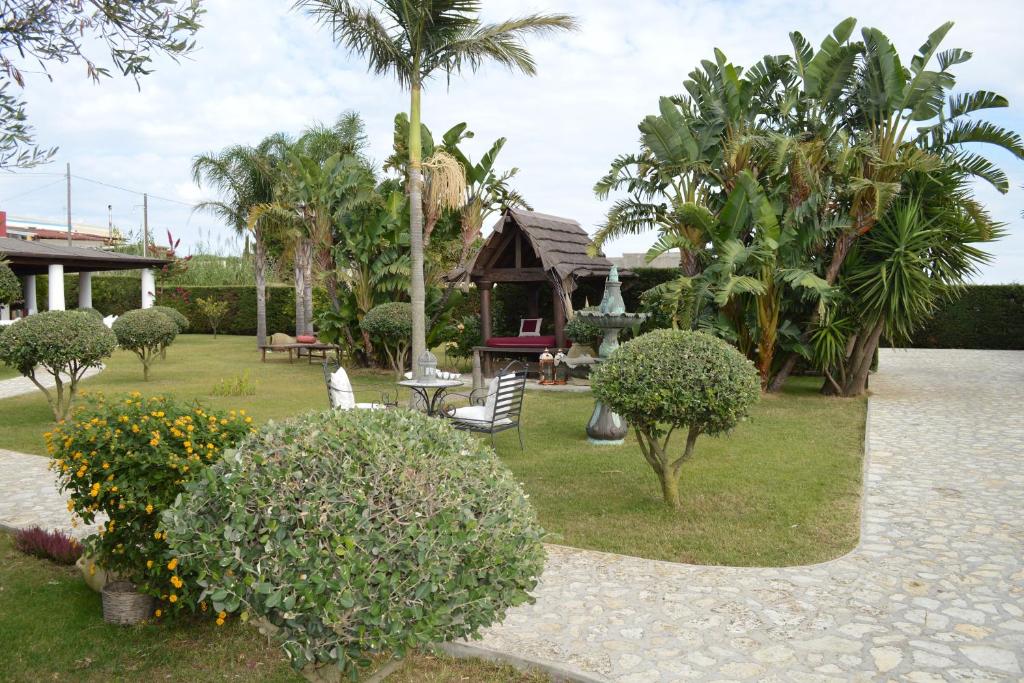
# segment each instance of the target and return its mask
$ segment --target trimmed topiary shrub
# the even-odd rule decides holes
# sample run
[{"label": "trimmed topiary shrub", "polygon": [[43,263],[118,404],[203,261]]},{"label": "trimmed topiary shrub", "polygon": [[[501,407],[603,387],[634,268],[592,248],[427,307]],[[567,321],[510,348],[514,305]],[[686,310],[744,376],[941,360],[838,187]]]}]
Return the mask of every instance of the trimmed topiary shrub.
[{"label": "trimmed topiary shrub", "polygon": [[376,306],[367,312],[360,323],[361,329],[371,336],[375,342],[384,348],[391,366],[397,378],[401,379],[406,367],[412,332],[412,311],[411,304],[404,302],[391,302]]},{"label": "trimmed topiary shrub", "polygon": [[144,370],[144,380],[148,381],[151,364],[155,357],[173,342],[179,330],[176,325],[166,314],[150,308],[132,310],[120,316],[113,324],[112,329],[120,346],[135,353],[141,360]]},{"label": "trimmed topiary shrub", "polygon": [[8,305],[21,299],[22,293],[20,281],[7,264],[0,258],[0,304]]},{"label": "trimmed topiary shrub", "polygon": [[[88,368],[101,366],[103,359],[109,357],[116,347],[115,335],[104,325],[101,319],[89,313],[63,310],[43,312],[24,318],[0,330],[0,361],[16,369],[35,384],[45,395],[57,421],[66,418],[77,393],[79,382]],[[53,380],[52,391],[39,380],[40,371],[51,376]]]},{"label": "trimmed topiary shrub", "polygon": [[75,309],[75,310],[93,315],[97,317],[102,320],[104,316],[101,312],[94,308],[90,307],[82,307]]},{"label": "trimmed topiary shrub", "polygon": [[182,333],[189,329],[190,325],[189,319],[179,311],[171,307],[155,305],[149,309],[154,310],[164,314],[176,325],[178,334]]},{"label": "trimmed topiary shrub", "polygon": [[169,552],[164,535],[158,528],[161,513],[174,502],[187,483],[203,475],[205,469],[252,430],[252,421],[243,411],[209,412],[197,404],[184,405],[163,397],[145,398],[137,392],[108,401],[99,393],[74,411],[74,418],[44,435],[61,490],[69,495],[69,510],[90,525],[101,515],[107,517],[102,532],[86,538],[87,555],[102,567],[135,583],[139,590],[158,599],[156,617],[203,609],[197,577]]},{"label": "trimmed topiary shrub", "polygon": [[[678,483],[682,465],[692,457],[696,440],[700,434],[716,435],[728,432],[745,416],[761,395],[759,376],[753,364],[728,343],[700,332],[668,330],[659,330],[642,335],[623,345],[591,373],[592,390],[596,397],[634,426],[642,454],[659,478],[665,502],[675,507],[680,507]],[[686,445],[682,453],[668,453],[669,440],[676,427],[687,431]]]},{"label": "trimmed topiary shrub", "polygon": [[353,410],[312,413],[280,423],[270,423],[188,486],[188,490],[162,518],[169,545],[190,571],[196,571],[215,610],[240,613],[241,620],[255,618],[278,638],[295,668],[333,666],[350,675],[369,663],[367,655],[385,653],[401,656],[411,647],[476,635],[480,628],[501,619],[508,607],[528,601],[544,565],[543,532],[519,485],[490,449],[471,436],[418,412]]}]

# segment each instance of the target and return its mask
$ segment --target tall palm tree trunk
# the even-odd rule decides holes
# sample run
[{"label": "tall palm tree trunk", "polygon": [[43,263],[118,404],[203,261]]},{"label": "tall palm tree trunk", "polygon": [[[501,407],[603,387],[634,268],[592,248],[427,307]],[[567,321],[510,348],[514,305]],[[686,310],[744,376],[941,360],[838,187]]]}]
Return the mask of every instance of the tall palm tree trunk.
[{"label": "tall palm tree trunk", "polygon": [[296,336],[304,334],[306,327],[305,319],[304,292],[305,269],[302,260],[302,253],[303,249],[301,242],[295,247],[294,260],[295,302],[295,324]]},{"label": "tall palm tree trunk", "polygon": [[418,361],[426,348],[425,333],[425,294],[424,271],[422,187],[421,156],[422,156],[420,99],[421,89],[419,82],[414,80],[411,87],[411,94],[409,167],[411,272],[410,293],[412,308],[412,362],[414,374],[419,374]]},{"label": "tall palm tree trunk", "polygon": [[267,334],[266,323],[266,274],[267,264],[265,247],[260,231],[254,229],[254,269],[256,289],[257,329],[257,345],[263,347],[266,343]]},{"label": "tall palm tree trunk", "polygon": [[304,240],[303,281],[303,306],[304,334],[309,335],[313,334],[313,300],[312,296],[313,284],[313,243],[309,240]]}]

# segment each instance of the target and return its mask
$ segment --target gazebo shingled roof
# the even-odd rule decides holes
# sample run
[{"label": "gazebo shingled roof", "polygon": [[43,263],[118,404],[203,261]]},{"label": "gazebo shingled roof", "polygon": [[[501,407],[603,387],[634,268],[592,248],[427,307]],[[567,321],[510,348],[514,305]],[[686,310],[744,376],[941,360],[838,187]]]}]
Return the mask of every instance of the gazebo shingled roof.
[{"label": "gazebo shingled roof", "polygon": [[594,277],[606,277],[613,264],[602,255],[591,256],[586,252],[592,240],[576,220],[520,209],[507,209],[495,224],[489,237],[468,268],[471,281],[501,281],[505,279],[497,270],[507,270],[491,266],[513,242],[516,227],[526,237],[533,252],[540,261],[540,268],[519,267],[520,275],[507,274],[509,278],[519,282],[551,280],[551,273],[557,274],[559,280],[565,283],[569,278]]},{"label": "gazebo shingled roof", "polygon": [[48,273],[48,264],[62,264],[66,272],[84,272],[157,268],[169,263],[166,259],[143,257],[91,248],[50,244],[5,237],[0,237],[0,255],[6,258],[15,274],[20,276]]}]

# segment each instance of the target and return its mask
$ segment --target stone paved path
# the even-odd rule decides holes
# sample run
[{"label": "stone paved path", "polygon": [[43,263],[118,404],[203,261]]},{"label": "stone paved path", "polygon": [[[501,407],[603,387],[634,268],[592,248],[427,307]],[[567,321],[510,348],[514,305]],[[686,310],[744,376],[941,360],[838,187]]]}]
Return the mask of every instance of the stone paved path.
[{"label": "stone paved path", "polygon": [[[22,394],[35,392],[40,390],[27,377],[17,377],[0,381],[0,400]],[[42,372],[39,377],[42,384],[48,388],[53,387],[55,383],[52,376]],[[83,379],[93,376],[102,370],[103,367],[87,369],[83,376]]]},{"label": "stone paved path", "polygon": [[[482,646],[519,657],[556,663],[617,683],[662,683],[693,680],[820,681],[906,680],[916,683],[949,680],[1023,680],[1024,652],[1024,352],[920,351],[882,353],[882,371],[874,377],[869,411],[865,509],[861,545],[851,554],[821,565],[780,569],[723,568],[682,565],[553,546],[535,605],[513,609],[503,624],[486,632]],[[0,524],[68,526],[69,518],[43,458],[0,451]]]},{"label": "stone paved path", "polygon": [[553,546],[535,605],[517,608],[479,644],[518,656],[568,664],[581,671],[620,683],[655,683],[696,680],[809,681],[906,680],[916,682],[951,680],[1021,680],[1024,663],[1024,352],[914,350],[883,353],[881,371],[872,379],[863,532],[860,546],[848,556],[820,565],[780,569],[702,567],[653,561]]}]

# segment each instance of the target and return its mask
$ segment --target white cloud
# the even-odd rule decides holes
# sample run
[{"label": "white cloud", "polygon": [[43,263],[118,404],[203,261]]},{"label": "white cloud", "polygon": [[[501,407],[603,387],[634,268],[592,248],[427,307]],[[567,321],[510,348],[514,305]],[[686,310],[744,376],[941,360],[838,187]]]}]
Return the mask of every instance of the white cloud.
[{"label": "white cloud", "polygon": [[[750,64],[764,54],[790,52],[788,33],[796,28],[816,44],[841,19],[851,14],[886,31],[905,54],[913,51],[942,20],[957,21],[945,44],[974,50],[975,58],[959,70],[962,89],[992,88],[1024,106],[1024,82],[1018,76],[1024,53],[1018,30],[1024,22],[1024,4],[1016,0],[901,0],[894,2],[711,0],[493,0],[485,5],[485,17],[495,19],[527,12],[568,12],[580,18],[582,29],[578,34],[531,41],[539,76],[529,79],[491,66],[474,76],[433,83],[424,96],[424,119],[436,132],[465,120],[477,134],[471,149],[478,155],[498,136],[509,138],[500,162],[522,169],[516,184],[537,209],[574,217],[591,231],[601,222],[606,205],[593,198],[592,185],[615,155],[636,149],[637,122],[656,108],[658,95],[680,92],[685,75],[718,46],[737,64]],[[52,84],[37,78],[26,88],[30,117],[42,142],[61,146],[60,164],[39,170],[58,173],[69,160],[74,173],[189,203],[204,195],[190,184],[191,156],[235,143],[252,143],[277,130],[296,133],[313,120],[331,121],[345,109],[358,110],[366,120],[373,156],[382,160],[390,151],[393,115],[407,108],[407,98],[391,80],[368,74],[363,64],[332,44],[329,34],[278,1],[210,0],[196,54],[178,64],[163,59],[138,91],[132,81],[108,80],[97,86],[87,82],[77,64],[56,68]],[[996,262],[985,269],[984,281],[1024,280],[1024,235],[1020,213],[1024,206],[1024,169],[1019,161],[999,156],[1015,183],[1008,196],[982,189],[983,196],[995,215],[1008,223],[1010,236],[994,247]],[[76,181],[74,215],[90,222],[106,222],[106,204],[113,204],[115,219],[128,227],[141,224],[141,197]],[[172,229],[192,243],[218,229],[216,219],[156,198],[150,204],[151,225]],[[0,205],[11,214],[60,217],[64,210],[63,189],[58,185]],[[50,181],[49,177],[0,177],[0,201]],[[610,252],[646,250],[652,236],[625,239],[611,245]],[[1024,109],[1016,108],[991,118],[1024,131]]]}]

